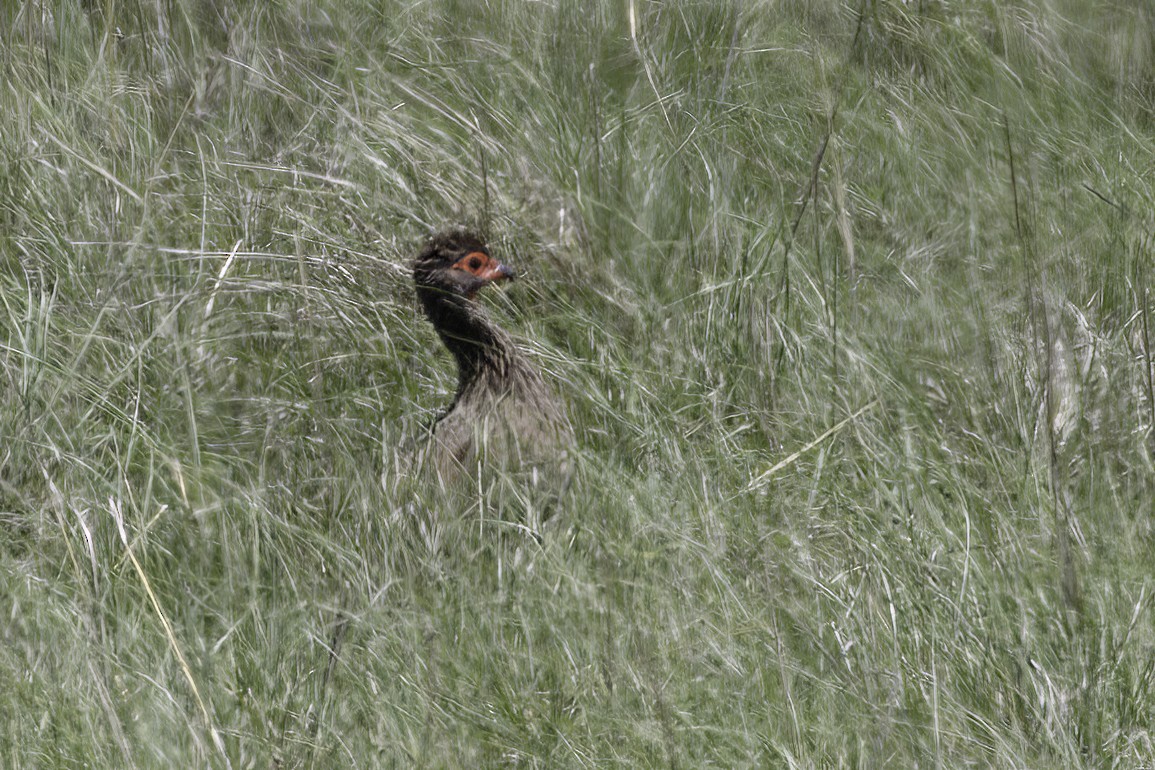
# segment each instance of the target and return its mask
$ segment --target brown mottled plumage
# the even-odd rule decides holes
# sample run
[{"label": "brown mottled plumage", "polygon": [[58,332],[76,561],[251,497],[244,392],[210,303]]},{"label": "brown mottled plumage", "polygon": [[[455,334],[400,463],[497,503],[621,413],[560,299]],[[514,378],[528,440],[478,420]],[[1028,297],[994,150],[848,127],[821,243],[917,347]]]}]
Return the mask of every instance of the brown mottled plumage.
[{"label": "brown mottled plumage", "polygon": [[477,292],[491,282],[513,278],[514,271],[491,256],[483,241],[469,232],[455,231],[436,236],[427,243],[414,262],[414,278],[421,307],[456,360],[459,382],[451,407],[437,420],[423,461],[433,471],[443,485],[458,477],[475,478],[479,472],[498,471],[504,479],[513,479],[537,509],[548,508],[567,486],[571,472],[568,449],[574,444],[574,434],[563,409],[542,378],[505,331],[495,325],[484,308],[474,300]]}]

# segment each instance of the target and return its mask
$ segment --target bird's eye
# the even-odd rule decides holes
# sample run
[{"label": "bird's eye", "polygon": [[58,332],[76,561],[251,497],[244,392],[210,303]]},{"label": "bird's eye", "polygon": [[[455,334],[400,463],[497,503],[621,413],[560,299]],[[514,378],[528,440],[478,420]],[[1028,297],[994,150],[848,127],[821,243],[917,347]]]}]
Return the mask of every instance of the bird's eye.
[{"label": "bird's eye", "polygon": [[490,260],[488,254],[480,251],[475,251],[465,255],[459,259],[453,264],[453,268],[472,273],[476,275],[486,267]]}]

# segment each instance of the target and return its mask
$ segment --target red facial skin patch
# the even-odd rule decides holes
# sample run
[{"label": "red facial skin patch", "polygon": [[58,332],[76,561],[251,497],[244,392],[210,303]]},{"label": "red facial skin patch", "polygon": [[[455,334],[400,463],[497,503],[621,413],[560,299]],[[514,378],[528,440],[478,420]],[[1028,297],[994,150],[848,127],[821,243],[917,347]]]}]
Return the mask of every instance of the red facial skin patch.
[{"label": "red facial skin patch", "polygon": [[453,269],[463,270],[470,273],[483,280],[494,281],[511,278],[514,272],[488,254],[477,250],[466,255],[453,264]]}]

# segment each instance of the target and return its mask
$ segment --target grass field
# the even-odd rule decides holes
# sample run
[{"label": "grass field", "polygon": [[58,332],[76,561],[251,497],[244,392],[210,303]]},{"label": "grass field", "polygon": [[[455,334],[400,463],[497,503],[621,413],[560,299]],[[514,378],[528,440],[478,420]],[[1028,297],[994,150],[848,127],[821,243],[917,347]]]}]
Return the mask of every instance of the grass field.
[{"label": "grass field", "polygon": [[[747,767],[1153,767],[1155,714],[1155,370],[1155,10],[1149,2],[881,0],[752,2],[311,0],[11,0],[0,7],[0,768]],[[453,396],[453,363],[415,306],[407,263],[429,232],[458,222],[478,226],[526,278],[485,300],[564,395],[579,435],[580,474],[568,506],[537,545],[491,494],[447,510],[402,471],[413,440]]]}]

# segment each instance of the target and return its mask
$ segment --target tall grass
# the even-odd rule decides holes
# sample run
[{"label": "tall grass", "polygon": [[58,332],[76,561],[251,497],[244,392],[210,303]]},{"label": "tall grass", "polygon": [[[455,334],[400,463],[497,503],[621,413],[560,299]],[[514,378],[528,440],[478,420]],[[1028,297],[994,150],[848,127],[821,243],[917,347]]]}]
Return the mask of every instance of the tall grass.
[{"label": "tall grass", "polygon": [[[1155,673],[1151,281],[1155,254],[1155,43],[1144,4],[890,2],[337,3],[21,2],[0,9],[0,330],[0,611],[0,765],[14,767],[886,766],[1141,767],[1154,763]],[[497,497],[482,495],[448,511],[402,472],[413,441],[453,393],[453,366],[413,303],[407,262],[425,234],[455,222],[478,226],[527,278],[487,301],[564,395],[581,440],[574,498],[541,543],[521,534]]]}]

